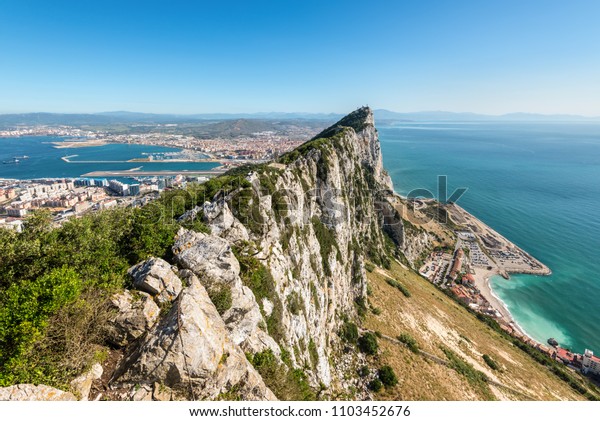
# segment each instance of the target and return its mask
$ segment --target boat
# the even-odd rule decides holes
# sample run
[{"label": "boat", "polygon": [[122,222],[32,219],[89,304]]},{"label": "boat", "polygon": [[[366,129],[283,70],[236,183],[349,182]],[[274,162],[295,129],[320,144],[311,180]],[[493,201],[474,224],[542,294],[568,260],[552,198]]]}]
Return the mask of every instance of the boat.
[{"label": "boat", "polygon": [[29,156],[25,155],[21,156],[18,156],[13,158],[13,159],[18,160],[25,159],[29,159]]},{"label": "boat", "polygon": [[9,164],[18,163],[20,162],[18,158],[16,157],[15,157],[11,160],[7,161],[3,161],[3,164]]}]

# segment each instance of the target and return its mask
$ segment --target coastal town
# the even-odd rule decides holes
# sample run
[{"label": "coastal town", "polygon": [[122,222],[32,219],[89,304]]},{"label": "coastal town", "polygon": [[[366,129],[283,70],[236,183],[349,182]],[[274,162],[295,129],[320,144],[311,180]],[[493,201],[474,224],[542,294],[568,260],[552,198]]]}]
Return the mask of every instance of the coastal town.
[{"label": "coastal town", "polygon": [[[66,139],[51,142],[55,148],[76,148],[101,146],[112,143],[146,145],[173,148],[184,150],[190,153],[198,153],[192,158],[188,158],[188,162],[195,162],[229,160],[249,161],[254,160],[271,160],[288,151],[293,149],[317,134],[319,130],[311,127],[287,127],[285,132],[280,133],[272,130],[265,130],[232,136],[218,135],[208,138],[176,133],[177,124],[161,125],[151,126],[148,133],[137,133],[117,134],[104,131],[93,131],[70,126],[26,126],[0,130],[0,137],[47,136],[62,137]],[[151,130],[153,128],[160,129],[166,126],[170,127],[172,132],[165,133]]]},{"label": "coastal town", "polygon": [[464,210],[456,204],[449,204],[445,207],[452,226],[457,227],[454,231],[456,238],[454,248],[436,249],[428,255],[419,269],[421,275],[440,288],[447,291],[459,301],[472,310],[494,318],[503,330],[527,344],[537,349],[551,358],[585,374],[600,376],[600,357],[594,356],[593,351],[586,349],[582,355],[561,346],[555,339],[549,338],[547,344],[540,343],[527,335],[514,321],[505,305],[492,291],[488,280],[496,274],[508,280],[511,273],[523,273],[548,276],[551,272],[548,267]]},{"label": "coastal town", "polygon": [[116,179],[70,178],[27,180],[0,180],[0,227],[8,228],[21,232],[27,216],[32,212],[39,209],[47,209],[52,213],[54,222],[59,224],[73,217],[77,217],[89,212],[118,207],[141,206],[157,198],[159,193],[166,189],[176,188],[185,186],[189,182],[205,182],[207,177],[189,176],[179,175],[167,177],[152,177],[133,179],[127,183]]}]

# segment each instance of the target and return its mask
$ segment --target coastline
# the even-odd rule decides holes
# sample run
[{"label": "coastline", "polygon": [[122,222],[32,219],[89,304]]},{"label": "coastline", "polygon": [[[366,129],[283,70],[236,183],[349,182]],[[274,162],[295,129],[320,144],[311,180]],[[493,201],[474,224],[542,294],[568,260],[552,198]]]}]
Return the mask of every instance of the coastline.
[{"label": "coastline", "polygon": [[[532,274],[542,276],[549,276],[552,272],[550,268],[524,250],[519,247],[458,205],[451,204],[451,217],[462,217],[463,221],[471,228],[476,227],[475,233],[479,238],[483,235],[489,235],[500,243],[499,246],[511,250],[516,256],[520,256],[522,260],[502,260],[490,256],[490,266],[485,268],[475,267],[473,275],[475,281],[475,285],[483,297],[488,301],[492,308],[500,314],[498,318],[515,331],[537,342],[534,338],[529,335],[516,321],[505,303],[494,291],[490,281],[493,276],[501,276],[505,282],[510,282],[510,274]],[[454,223],[458,221],[453,218]]]},{"label": "coastline", "polygon": [[[490,281],[493,276],[501,276],[505,282],[510,282],[510,274],[530,274],[546,276],[552,273],[549,267],[518,246],[455,203],[444,205],[432,199],[426,199],[419,202],[419,208],[414,209],[412,216],[417,224],[421,222],[418,215],[423,209],[431,206],[445,209],[451,223],[450,225],[430,221],[420,225],[427,231],[439,234],[443,230],[453,233],[456,237],[452,254],[448,251],[432,253],[419,270],[420,274],[442,289],[451,289],[458,299],[476,311],[494,317],[504,329],[529,341],[543,346],[520,326],[511,313],[506,304],[494,291]],[[464,263],[463,272],[470,276],[466,282],[450,270],[455,267],[457,261]],[[407,198],[395,192],[404,215],[407,209]],[[467,251],[460,256],[456,253],[460,250]],[[409,220],[413,221],[409,211]]]}]

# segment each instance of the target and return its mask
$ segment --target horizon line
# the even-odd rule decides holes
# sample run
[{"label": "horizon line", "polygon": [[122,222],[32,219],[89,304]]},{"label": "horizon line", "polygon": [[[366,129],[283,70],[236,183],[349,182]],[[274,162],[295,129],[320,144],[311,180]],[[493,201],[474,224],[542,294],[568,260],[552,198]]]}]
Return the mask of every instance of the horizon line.
[{"label": "horizon line", "polygon": [[[0,112],[0,116],[15,115],[38,114],[73,115],[91,115],[114,114],[136,114],[162,116],[168,116],[189,117],[207,115],[250,115],[273,114],[298,114],[309,115],[336,116],[345,115],[348,113],[340,112],[279,111],[265,111],[243,112],[222,111],[206,112],[177,113],[171,112],[152,112],[121,110],[112,110],[110,111],[78,112],[31,111],[19,112]],[[544,113],[529,111],[514,111],[497,114],[491,114],[472,111],[454,111],[438,110],[402,111],[396,111],[385,108],[376,108],[368,107],[374,111],[383,111],[398,114],[423,114],[438,113],[459,115],[464,114],[468,114],[476,116],[493,117],[504,117],[514,115],[531,115],[549,117],[559,116],[566,117],[581,117],[589,119],[600,119],[600,115],[591,115],[568,113]]]}]

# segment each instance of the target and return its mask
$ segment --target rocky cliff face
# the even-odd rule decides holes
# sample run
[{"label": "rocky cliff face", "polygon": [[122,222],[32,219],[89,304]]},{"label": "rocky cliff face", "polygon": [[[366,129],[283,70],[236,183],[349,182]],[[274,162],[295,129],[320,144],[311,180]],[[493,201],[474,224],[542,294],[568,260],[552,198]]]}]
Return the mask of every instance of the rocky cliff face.
[{"label": "rocky cliff face", "polygon": [[157,304],[163,306],[174,300],[170,311],[142,336],[138,330],[156,319],[145,317],[146,295],[141,294],[141,303],[131,303],[131,297],[114,298],[116,303],[124,300],[126,311],[141,315],[132,332],[123,331],[124,322],[117,317],[114,322],[120,329],[116,339],[126,343],[135,340],[114,374],[112,383],[122,388],[136,384],[161,384],[189,398],[213,399],[234,389],[243,399],[272,399],[276,398],[246,357],[267,352],[288,369],[301,368],[312,386],[330,394],[344,393],[349,386],[346,376],[353,355],[344,355],[338,333],[343,320],[356,320],[366,309],[366,258],[385,266],[393,243],[402,246],[405,242],[402,221],[388,200],[392,187],[390,178],[383,169],[381,152],[371,110],[361,107],[305,144],[272,163],[253,167],[224,176],[230,188],[223,188],[210,200],[182,215],[181,223],[201,217],[210,232],[198,232],[182,228],[177,235],[173,250],[175,267],[154,258],[130,269],[135,287],[153,296]]},{"label": "rocky cliff face", "polygon": [[344,367],[332,367],[339,351],[337,332],[343,319],[357,319],[357,313],[364,310],[366,293],[365,257],[380,263],[388,259],[382,224],[397,244],[403,243],[402,223],[386,199],[392,189],[390,178],[383,169],[381,152],[371,110],[361,107],[296,150],[285,155],[276,162],[253,168],[239,175],[243,180],[242,186],[220,195],[184,215],[182,220],[201,216],[210,229],[210,235],[181,229],[174,247],[175,260],[180,267],[191,270],[208,290],[229,289],[232,299],[231,306],[221,315],[232,341],[246,352],[257,353],[268,349],[278,356],[285,352],[294,367],[303,367],[313,385],[322,385],[333,390],[343,388]]},{"label": "rocky cliff face", "polygon": [[[266,331],[288,352],[295,367],[308,367],[313,383],[336,388],[344,374],[331,365],[330,361],[335,360],[337,333],[343,318],[355,319],[364,304],[366,294],[365,257],[380,261],[387,258],[381,226],[383,217],[382,209],[388,206],[385,196],[392,187],[390,179],[383,169],[380,147],[371,111],[364,107],[349,115],[305,145],[258,171],[249,172],[246,177],[251,184],[252,197],[248,205],[257,209],[248,216],[240,211],[235,194],[225,199],[244,225],[253,227],[246,242],[240,249],[240,254],[252,254],[269,270],[273,284],[271,294],[258,302],[265,319],[276,318]],[[227,231],[220,228],[213,230],[233,243],[240,238],[228,239]],[[401,235],[401,223],[393,228]],[[232,226],[237,222],[234,215]]]}]

